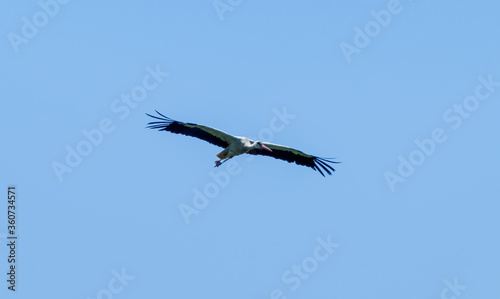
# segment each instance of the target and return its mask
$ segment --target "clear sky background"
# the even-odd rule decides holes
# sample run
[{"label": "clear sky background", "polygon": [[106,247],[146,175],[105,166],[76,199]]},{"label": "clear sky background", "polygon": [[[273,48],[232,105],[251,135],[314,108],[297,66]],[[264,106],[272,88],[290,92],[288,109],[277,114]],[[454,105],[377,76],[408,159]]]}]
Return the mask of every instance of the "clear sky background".
[{"label": "clear sky background", "polygon": [[[4,1],[0,16],[0,102],[0,298],[350,298],[496,298],[500,296],[499,188],[500,34],[500,3],[461,1],[265,1],[261,0],[179,1]],[[312,169],[265,157],[239,156],[216,170],[213,165],[220,148],[196,139],[144,128],[155,109],[176,120],[205,124],[239,136],[256,137],[341,161],[334,174],[324,178]],[[8,290],[7,188],[11,183],[17,186],[16,294]]]}]

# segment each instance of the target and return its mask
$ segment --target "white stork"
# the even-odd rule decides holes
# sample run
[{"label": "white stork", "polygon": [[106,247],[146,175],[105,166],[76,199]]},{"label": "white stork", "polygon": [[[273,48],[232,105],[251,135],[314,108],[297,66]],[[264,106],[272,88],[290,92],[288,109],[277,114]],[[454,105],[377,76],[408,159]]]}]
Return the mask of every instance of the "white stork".
[{"label": "white stork", "polygon": [[254,155],[262,155],[267,156],[310,167],[317,171],[324,176],[322,169],[330,175],[336,170],[327,163],[340,163],[331,160],[306,154],[298,150],[285,146],[264,142],[251,140],[245,137],[233,136],[220,130],[207,126],[190,123],[185,123],[173,120],[156,111],[160,116],[155,116],[145,113],[149,116],[158,120],[148,123],[147,128],[156,129],[198,138],[226,149],[216,155],[219,159],[214,163],[216,168],[226,161],[235,156],[247,153]]}]

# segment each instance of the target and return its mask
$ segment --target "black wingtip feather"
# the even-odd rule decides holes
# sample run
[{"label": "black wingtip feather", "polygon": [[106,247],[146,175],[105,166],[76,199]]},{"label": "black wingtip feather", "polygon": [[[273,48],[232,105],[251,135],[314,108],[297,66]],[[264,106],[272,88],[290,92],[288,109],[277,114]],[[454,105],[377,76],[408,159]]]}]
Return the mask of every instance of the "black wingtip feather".
[{"label": "black wingtip feather", "polygon": [[160,121],[157,121],[149,122],[146,128],[162,130],[167,130],[168,126],[175,122],[174,120],[168,117],[167,117],[156,110],[155,111],[162,117],[155,116],[147,113],[145,114],[149,116]]},{"label": "black wingtip feather", "polygon": [[324,178],[325,176],[322,171],[320,167],[318,167],[315,163],[315,165],[314,169],[318,171],[319,171],[320,175],[321,174]]},{"label": "black wingtip feather", "polygon": [[326,164],[323,162],[319,160],[315,162],[318,164],[319,164],[320,167],[323,168],[324,172],[325,170],[327,174],[331,175],[333,173],[327,168],[332,168],[330,167]]},{"label": "black wingtip feather", "polygon": [[335,172],[335,169],[330,165],[327,163],[339,163],[341,162],[333,161],[329,158],[323,158],[315,157],[313,161],[314,165],[313,169],[318,170],[322,176],[325,176],[323,172],[324,170],[328,175],[332,175],[333,172]]},{"label": "black wingtip feather", "polygon": [[[165,131],[170,132],[176,134],[181,134],[187,136],[195,137],[203,140],[215,145],[225,148],[229,145],[228,140],[231,136],[221,131],[215,129],[200,125],[180,122],[172,119],[160,113],[159,111],[155,110],[158,115],[145,114],[155,119],[155,121],[149,122],[145,128],[156,129],[160,131]],[[220,133],[218,137],[215,133]]]},{"label": "black wingtip feather", "polygon": [[165,119],[173,121],[173,120],[166,116],[160,113],[159,111],[155,110],[157,113]]}]

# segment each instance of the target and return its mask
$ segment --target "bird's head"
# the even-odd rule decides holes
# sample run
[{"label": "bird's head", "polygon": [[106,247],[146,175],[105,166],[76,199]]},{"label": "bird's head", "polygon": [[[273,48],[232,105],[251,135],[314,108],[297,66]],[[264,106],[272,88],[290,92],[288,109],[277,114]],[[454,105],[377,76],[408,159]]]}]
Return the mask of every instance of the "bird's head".
[{"label": "bird's head", "polygon": [[255,143],[254,141],[253,147],[257,149],[261,149],[266,150],[272,152],[272,150],[261,142],[262,141],[256,141]]}]

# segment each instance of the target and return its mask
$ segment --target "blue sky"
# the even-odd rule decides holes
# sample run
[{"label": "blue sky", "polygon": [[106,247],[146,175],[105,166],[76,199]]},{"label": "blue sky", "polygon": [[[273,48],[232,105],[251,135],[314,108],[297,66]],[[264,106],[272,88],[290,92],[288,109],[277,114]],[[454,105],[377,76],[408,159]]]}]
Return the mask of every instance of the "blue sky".
[{"label": "blue sky", "polygon": [[[5,3],[1,13],[1,54],[0,183],[3,195],[0,202],[0,297],[15,298],[8,288],[7,187],[16,185],[16,298],[47,296],[58,298],[136,298],[140,297],[205,298],[470,298],[498,297],[499,260],[499,168],[500,48],[498,4],[461,1],[315,1],[311,2],[223,0],[217,1],[70,1],[42,0]],[[233,134],[291,146],[317,156],[333,157],[342,162],[333,175],[324,178],[313,170],[265,157],[238,157],[215,170],[213,165],[220,148],[193,138],[145,129],[155,109],[176,120],[209,125]]]}]

